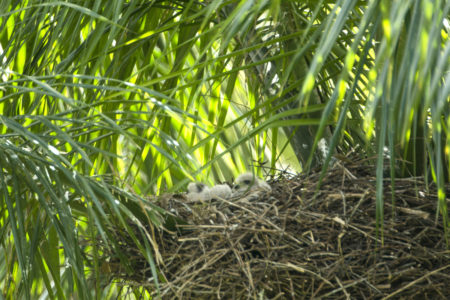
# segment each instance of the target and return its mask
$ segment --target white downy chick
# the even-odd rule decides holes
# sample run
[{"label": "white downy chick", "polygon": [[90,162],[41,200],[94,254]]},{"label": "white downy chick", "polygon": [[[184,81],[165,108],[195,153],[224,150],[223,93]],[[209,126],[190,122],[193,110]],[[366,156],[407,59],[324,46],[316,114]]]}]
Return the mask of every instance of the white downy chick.
[{"label": "white downy chick", "polygon": [[192,201],[193,202],[198,201],[203,202],[210,201],[211,199],[211,193],[210,188],[206,185],[202,183],[198,182],[192,182],[190,183],[189,183],[187,188],[188,190],[187,196],[188,200]]},{"label": "white downy chick", "polygon": [[230,198],[232,194],[232,191],[230,187],[226,184],[220,184],[213,186],[211,189],[211,198],[214,199],[220,198],[221,199],[225,199],[225,200]]},{"label": "white downy chick", "polygon": [[239,175],[236,179],[235,184],[233,187],[233,191],[232,196],[234,197],[241,196],[248,192],[254,192],[263,191],[270,192],[271,188],[269,184],[262,180],[258,178],[253,174],[249,172]]}]

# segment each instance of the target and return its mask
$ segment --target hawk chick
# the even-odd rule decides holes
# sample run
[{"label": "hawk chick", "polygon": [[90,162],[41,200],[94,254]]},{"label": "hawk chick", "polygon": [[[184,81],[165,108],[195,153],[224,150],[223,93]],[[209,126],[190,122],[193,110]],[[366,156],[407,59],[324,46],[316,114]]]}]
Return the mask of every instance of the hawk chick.
[{"label": "hawk chick", "polygon": [[232,191],[230,187],[226,184],[220,184],[213,186],[211,189],[211,195],[212,199],[218,199],[216,198],[225,199],[225,200],[231,197],[232,193]]},{"label": "hawk chick", "polygon": [[206,185],[202,183],[198,182],[192,182],[190,183],[189,183],[187,188],[188,190],[187,196],[188,200],[193,201],[193,202],[198,201],[203,202],[212,200],[211,199],[211,192],[210,188]]},{"label": "hawk chick", "polygon": [[252,173],[248,172],[240,175],[236,178],[235,184],[233,187],[233,191],[232,196],[234,197],[241,196],[248,192],[254,192],[263,191],[270,192],[271,188],[269,184],[262,180],[258,178]]}]

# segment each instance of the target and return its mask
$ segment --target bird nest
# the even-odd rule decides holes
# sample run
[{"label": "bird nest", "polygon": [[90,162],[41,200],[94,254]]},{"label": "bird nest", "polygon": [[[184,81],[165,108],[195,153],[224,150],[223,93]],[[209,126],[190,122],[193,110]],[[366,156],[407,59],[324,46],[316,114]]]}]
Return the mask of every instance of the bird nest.
[{"label": "bird nest", "polygon": [[[160,205],[185,220],[188,224],[178,226],[179,230],[175,232],[161,230],[156,234],[157,254],[161,259],[159,266],[159,293],[163,298],[196,299],[310,299],[314,298],[335,299],[386,299],[390,298],[417,299],[446,299],[450,293],[450,252],[447,247],[441,217],[437,215],[437,190],[433,184],[427,186],[422,178],[396,179],[393,187],[390,180],[384,180],[384,214],[383,231],[377,231],[375,205],[376,179],[373,175],[374,167],[363,160],[344,165],[338,164],[327,172],[318,190],[317,186],[320,176],[320,169],[307,174],[290,177],[281,175],[270,180],[271,192],[260,193],[257,197],[189,203],[183,195],[172,195],[161,198]],[[131,244],[123,243],[125,252],[134,254],[129,256],[134,268],[132,273],[111,274],[129,283],[145,287],[156,294],[156,289],[148,263]],[[395,202],[391,202],[393,190]]]}]

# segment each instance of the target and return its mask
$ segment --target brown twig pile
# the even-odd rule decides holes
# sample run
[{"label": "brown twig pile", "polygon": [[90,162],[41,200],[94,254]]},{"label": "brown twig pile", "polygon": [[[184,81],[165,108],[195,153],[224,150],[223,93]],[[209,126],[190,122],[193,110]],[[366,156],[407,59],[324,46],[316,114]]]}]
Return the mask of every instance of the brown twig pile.
[{"label": "brown twig pile", "polygon": [[[338,164],[327,173],[320,188],[316,189],[321,170],[292,178],[281,177],[270,180],[272,192],[262,194],[256,198],[246,197],[228,201],[220,200],[209,203],[187,203],[183,195],[175,195],[160,205],[173,211],[188,222],[178,233],[161,232],[157,241],[164,264],[159,265],[164,280],[160,280],[160,292],[163,298],[196,299],[365,299],[447,299],[450,294],[450,252],[447,248],[441,219],[436,219],[437,203],[437,191],[433,185],[426,186],[421,178],[396,179],[394,187],[395,203],[391,202],[392,193],[390,178],[384,182],[384,228],[382,236],[376,232],[375,207],[375,187],[374,166],[358,161],[344,166]],[[142,263],[132,277],[133,281],[151,287],[153,283],[148,266]]]}]

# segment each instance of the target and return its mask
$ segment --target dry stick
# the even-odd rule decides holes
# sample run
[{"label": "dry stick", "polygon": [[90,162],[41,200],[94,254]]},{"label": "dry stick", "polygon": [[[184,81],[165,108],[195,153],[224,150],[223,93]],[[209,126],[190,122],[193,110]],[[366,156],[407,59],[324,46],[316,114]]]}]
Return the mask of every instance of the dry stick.
[{"label": "dry stick", "polygon": [[334,290],[324,295],[322,295],[321,294],[320,299],[327,299],[325,298],[340,291],[345,289],[346,288],[353,286],[363,281],[365,281],[365,278],[360,278],[362,279],[357,280],[345,285]]},{"label": "dry stick", "polygon": [[335,276],[335,279],[339,285],[346,296],[346,299],[351,299],[350,295],[342,284],[338,277]]},{"label": "dry stick", "polygon": [[312,271],[299,266],[295,265],[291,263],[281,263],[269,261],[264,260],[265,263],[268,263],[277,266],[281,267],[285,267],[289,269],[292,269],[296,271],[301,273],[305,273],[310,274],[320,279],[324,282],[332,287],[334,287],[334,285],[329,281],[325,278],[318,274]]},{"label": "dry stick", "polygon": [[221,271],[221,275],[219,277],[220,279],[218,287],[216,291],[216,293],[217,299],[221,299],[220,295],[221,285],[222,287],[223,277],[224,271],[223,268]]},{"label": "dry stick", "polygon": [[444,270],[450,267],[450,265],[446,265],[446,266],[440,268],[428,273],[417,279],[413,281],[401,288],[390,294],[382,299],[383,300],[389,299],[390,298],[408,288],[425,279],[434,274]]},{"label": "dry stick", "polygon": [[347,226],[359,232],[367,237],[372,239],[376,241],[381,243],[381,240],[378,239],[374,237],[360,229],[353,225],[347,223],[347,224],[342,220],[340,218],[336,217],[331,218],[324,214],[318,213],[308,212],[304,211],[306,212],[301,212],[304,214],[317,217],[319,218],[319,217],[325,220],[330,220],[338,223],[342,225]]},{"label": "dry stick", "polygon": [[[370,281],[369,281],[367,276],[365,277],[363,277],[357,274],[352,272],[352,274],[360,279],[365,282],[366,286],[367,285],[379,294],[381,295],[382,292],[377,287],[370,283]],[[377,268],[375,267],[376,268],[372,268],[372,270]],[[368,274],[368,272],[365,273]]]},{"label": "dry stick", "polygon": [[361,204],[364,200],[367,194],[368,196],[369,192],[369,189],[366,189],[364,192],[364,193],[360,199],[357,204],[354,208],[352,212],[349,217],[347,222],[350,223],[350,222],[353,217],[353,216],[358,209]]},{"label": "dry stick", "polygon": [[231,251],[233,252],[241,268],[241,269],[246,275],[249,281],[250,286],[252,290],[256,290],[255,289],[253,282],[253,278],[248,263],[247,263],[243,261],[241,255],[239,254],[240,250],[242,253],[241,249],[236,249],[236,245],[241,246],[240,241],[246,235],[241,235],[241,237],[234,243],[233,244],[232,239],[230,236],[228,232],[226,232],[226,235],[228,242],[232,247]]},{"label": "dry stick", "polygon": [[345,194],[341,191],[343,190],[339,191],[342,197],[343,205],[343,216],[346,216],[347,215],[346,204],[346,199]]},{"label": "dry stick", "polygon": [[304,243],[309,244],[309,241],[301,241],[292,236],[276,225],[271,222],[267,220],[260,219],[260,216],[254,212],[242,206],[236,204],[232,202],[222,199],[220,200],[232,206],[242,209],[242,210],[247,212],[258,218],[258,219],[276,229],[283,233],[283,234],[292,240],[301,245]]},{"label": "dry stick", "polygon": [[[180,290],[182,290],[195,276],[215,263],[220,259],[226,254],[230,251],[227,250],[226,251],[220,252],[209,259],[209,261],[204,263],[200,268],[196,270],[192,270],[189,274],[186,274],[182,276],[177,276],[179,277],[175,279],[171,282],[174,284],[179,281],[185,280],[185,282],[181,285]],[[186,270],[187,270],[192,266],[197,266],[199,263],[199,261],[204,259],[204,257],[200,257],[195,260],[191,266],[187,266]]]}]

